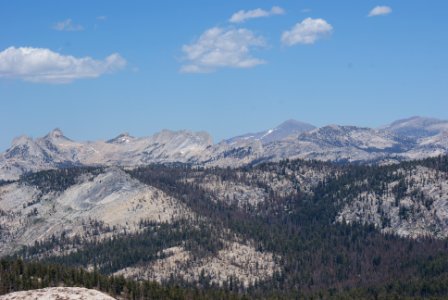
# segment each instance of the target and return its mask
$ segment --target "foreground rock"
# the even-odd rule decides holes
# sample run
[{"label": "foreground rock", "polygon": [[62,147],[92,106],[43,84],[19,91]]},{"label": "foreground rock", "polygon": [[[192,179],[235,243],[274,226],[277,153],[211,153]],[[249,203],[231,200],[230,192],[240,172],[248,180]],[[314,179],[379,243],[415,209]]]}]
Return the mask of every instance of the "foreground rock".
[{"label": "foreground rock", "polygon": [[36,299],[55,300],[85,300],[89,299],[102,300],[113,300],[114,298],[95,290],[90,290],[85,288],[73,287],[56,287],[54,288],[49,288],[34,290],[16,292],[1,296],[0,295],[0,300],[32,300]]}]

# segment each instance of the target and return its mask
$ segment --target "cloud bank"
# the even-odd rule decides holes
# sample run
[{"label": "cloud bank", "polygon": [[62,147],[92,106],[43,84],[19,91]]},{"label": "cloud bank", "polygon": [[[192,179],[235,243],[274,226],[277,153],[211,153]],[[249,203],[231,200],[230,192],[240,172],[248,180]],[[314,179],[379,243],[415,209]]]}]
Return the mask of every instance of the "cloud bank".
[{"label": "cloud bank", "polygon": [[306,18],[306,19],[292,27],[289,31],[284,31],[281,37],[281,40],[284,45],[291,46],[298,44],[314,44],[315,42],[323,37],[332,34],[333,28],[328,22],[323,19],[318,19]]},{"label": "cloud bank", "polygon": [[226,29],[215,27],[205,31],[194,43],[182,46],[182,50],[188,63],[182,66],[180,71],[184,73],[202,73],[215,71],[218,68],[226,67],[239,68],[250,68],[265,63],[265,61],[253,57],[250,52],[254,48],[265,46],[265,41],[263,37],[255,35],[252,31],[245,29]]},{"label": "cloud bank", "polygon": [[281,7],[275,6],[268,11],[259,8],[252,10],[244,11],[246,10],[241,10],[233,14],[229,20],[229,22],[234,23],[240,23],[244,22],[249,19],[259,18],[264,17],[268,17],[274,15],[280,15],[285,13],[284,9],[281,8]]},{"label": "cloud bank", "polygon": [[42,48],[22,47],[18,48],[14,47],[10,47],[0,52],[0,78],[20,79],[26,81],[48,83],[68,83],[78,79],[87,78],[96,78],[103,74],[113,72],[123,68],[126,64],[126,60],[116,53],[110,55],[103,60],[96,60],[89,57],[76,58],[72,56],[59,54],[48,49]]}]

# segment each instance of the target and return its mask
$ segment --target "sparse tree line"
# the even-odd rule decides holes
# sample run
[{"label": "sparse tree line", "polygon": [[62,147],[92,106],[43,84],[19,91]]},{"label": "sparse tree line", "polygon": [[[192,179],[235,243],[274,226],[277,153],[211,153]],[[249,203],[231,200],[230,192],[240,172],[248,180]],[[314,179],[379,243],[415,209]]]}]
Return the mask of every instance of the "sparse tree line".
[{"label": "sparse tree line", "polygon": [[182,288],[173,284],[163,286],[154,282],[146,281],[138,281],[128,280],[121,276],[106,276],[101,274],[96,270],[89,272],[81,268],[69,268],[58,264],[44,264],[36,262],[25,262],[21,260],[8,260],[2,259],[0,262],[0,295],[6,294],[16,291],[38,289],[49,287],[64,286],[72,286],[82,287],[99,290],[119,299],[161,299],[159,300],[171,299],[249,299],[235,293],[217,289]]},{"label": "sparse tree line", "polygon": [[221,288],[211,287],[205,284],[200,287],[182,287],[175,283],[168,283],[163,285],[145,280],[137,281],[127,279],[122,276],[106,276],[101,274],[96,270],[89,272],[79,268],[71,268],[60,265],[38,263],[40,262],[25,262],[21,260],[0,259],[0,295],[18,291],[60,286],[81,287],[98,290],[120,299],[159,299],[163,300],[176,299],[198,300],[215,299],[243,300],[252,299],[377,299],[445,299],[448,292],[448,277],[441,274],[446,273],[447,257],[433,258],[434,261],[418,267],[424,272],[442,275],[435,278],[410,280],[412,281],[398,280],[382,285],[367,287],[369,288],[357,287],[346,289],[327,288],[311,293],[299,293],[292,291],[269,291],[264,293],[254,290],[236,292],[231,281]]}]

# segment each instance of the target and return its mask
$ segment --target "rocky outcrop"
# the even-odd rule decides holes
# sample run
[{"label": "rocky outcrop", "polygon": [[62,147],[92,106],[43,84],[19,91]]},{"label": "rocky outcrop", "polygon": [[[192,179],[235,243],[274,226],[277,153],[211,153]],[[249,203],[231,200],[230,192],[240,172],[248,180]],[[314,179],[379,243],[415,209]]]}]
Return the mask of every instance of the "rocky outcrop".
[{"label": "rocky outcrop", "polygon": [[100,300],[113,300],[115,299],[107,295],[96,290],[89,289],[77,287],[52,287],[54,288],[49,288],[16,292],[1,296],[0,295],[0,300],[35,300],[39,299],[52,300],[93,300],[91,299]]}]

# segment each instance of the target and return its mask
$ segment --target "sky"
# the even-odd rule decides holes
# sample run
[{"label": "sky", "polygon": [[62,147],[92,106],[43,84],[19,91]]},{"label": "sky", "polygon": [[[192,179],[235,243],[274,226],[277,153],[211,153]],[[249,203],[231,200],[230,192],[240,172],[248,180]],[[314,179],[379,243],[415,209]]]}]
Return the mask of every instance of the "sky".
[{"label": "sky", "polygon": [[216,142],[237,135],[271,128],[288,119],[294,119],[320,126],[335,124],[377,127],[399,119],[417,115],[448,119],[448,1],[398,0],[315,0],[273,1],[269,0],[121,1],[108,0],[88,1],[30,1],[1,1],[0,10],[0,151],[7,149],[14,137],[24,134],[34,137],[43,136],[54,128],[59,128],[70,138],[77,140],[109,139],[123,132],[136,136],[149,136],[162,129],[208,131]]}]

